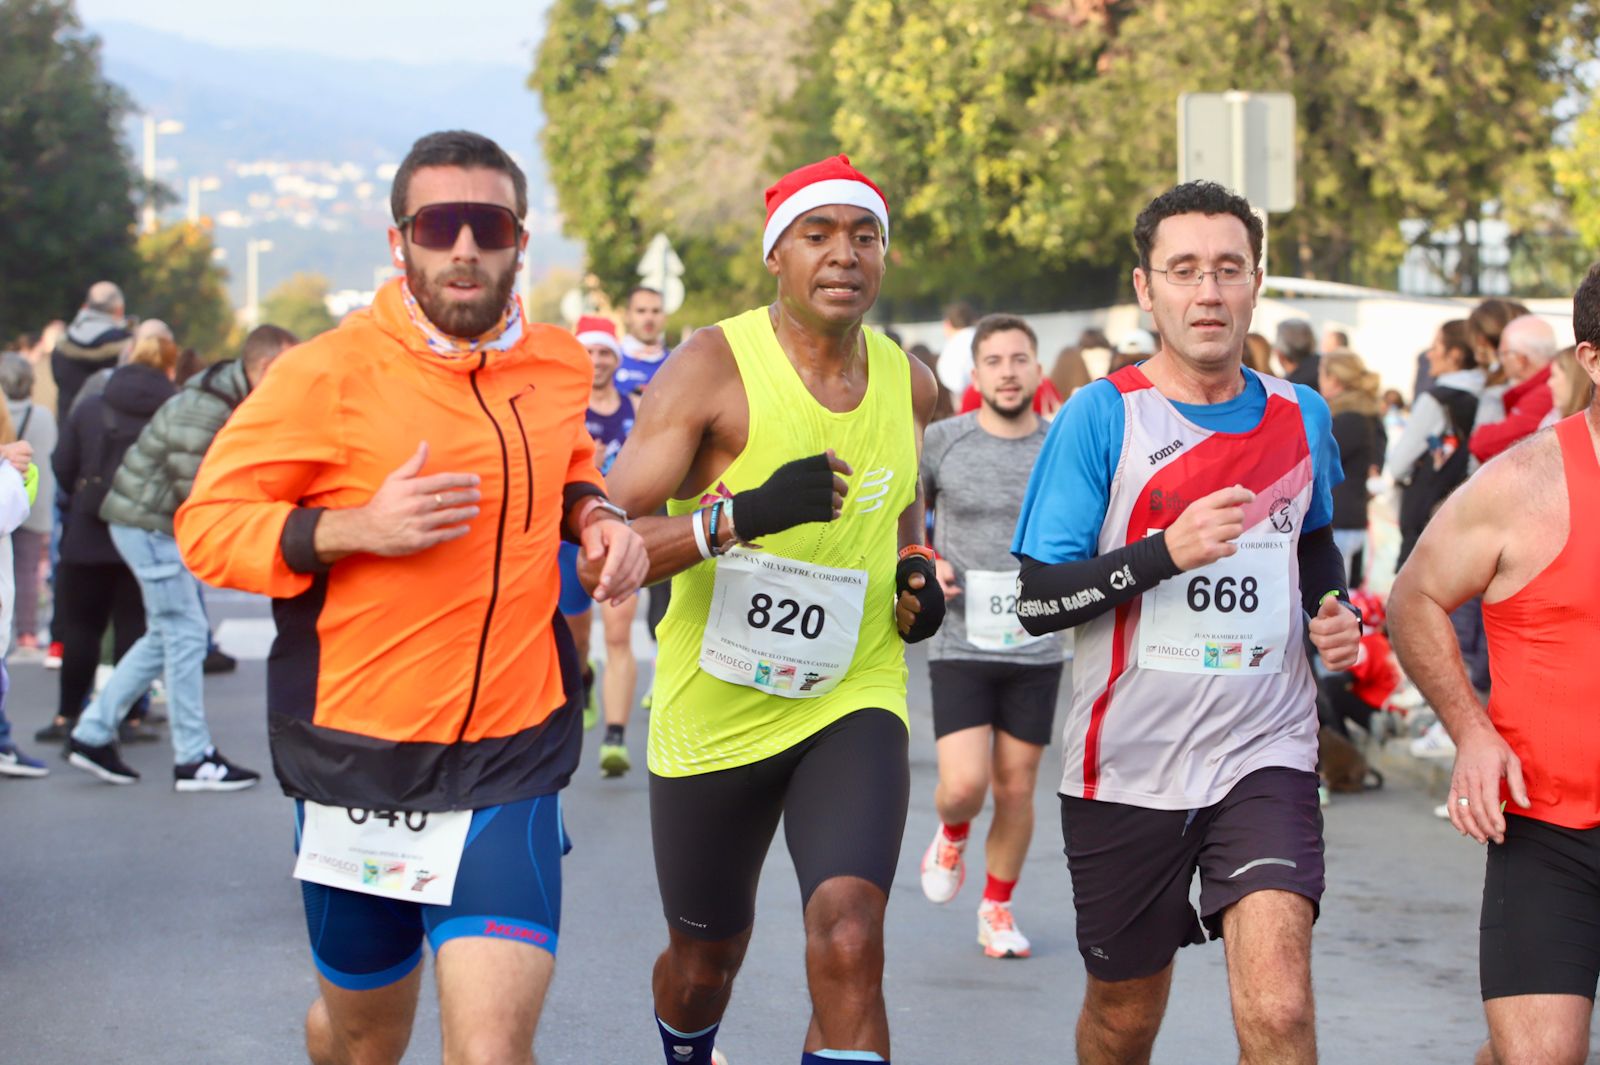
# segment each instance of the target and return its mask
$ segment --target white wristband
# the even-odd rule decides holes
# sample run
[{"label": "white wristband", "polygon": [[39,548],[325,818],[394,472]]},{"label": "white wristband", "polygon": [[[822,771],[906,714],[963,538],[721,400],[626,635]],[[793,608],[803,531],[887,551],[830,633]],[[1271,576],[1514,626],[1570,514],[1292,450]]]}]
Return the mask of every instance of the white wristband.
[{"label": "white wristband", "polygon": [[692,527],[696,546],[703,560],[711,560],[713,557],[703,519],[706,510],[702,508],[691,513]]}]

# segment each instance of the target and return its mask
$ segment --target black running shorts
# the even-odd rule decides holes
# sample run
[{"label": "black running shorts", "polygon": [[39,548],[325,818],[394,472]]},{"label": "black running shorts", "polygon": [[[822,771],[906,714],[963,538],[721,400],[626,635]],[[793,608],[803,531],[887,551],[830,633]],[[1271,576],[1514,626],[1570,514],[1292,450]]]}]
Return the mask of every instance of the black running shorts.
[{"label": "black running shorts", "polygon": [[988,726],[1032,745],[1047,746],[1052,739],[1056,704],[1063,668],[1061,663],[1024,665],[1008,662],[963,659],[930,661],[929,668],[935,738],[973,727]]},{"label": "black running shorts", "polygon": [[752,926],[760,871],[781,816],[804,907],[824,880],[845,876],[865,879],[888,893],[893,882],[905,824],[909,792],[908,737],[903,721],[882,709],[863,709],[849,714],[786,751],[750,765],[686,777],[649,776],[651,825],[658,882],[668,926],[696,938],[715,941],[733,937]]},{"label": "black running shorts", "polygon": [[[1089,974],[1106,982],[1147,977],[1164,970],[1180,947],[1221,937],[1223,911],[1250,893],[1271,888],[1308,897],[1316,913],[1324,887],[1322,820],[1315,773],[1286,768],[1262,768],[1243,777],[1220,802],[1198,810],[1158,810],[1061,795],[1063,832],[1076,909],[1079,948]],[[1196,870],[1201,878],[1199,915],[1190,903],[1190,889]]]},{"label": "black running shorts", "polygon": [[1504,844],[1489,843],[1480,926],[1480,982],[1483,999],[1536,994],[1569,994],[1594,999],[1600,974],[1600,828],[1573,829],[1507,813]]}]

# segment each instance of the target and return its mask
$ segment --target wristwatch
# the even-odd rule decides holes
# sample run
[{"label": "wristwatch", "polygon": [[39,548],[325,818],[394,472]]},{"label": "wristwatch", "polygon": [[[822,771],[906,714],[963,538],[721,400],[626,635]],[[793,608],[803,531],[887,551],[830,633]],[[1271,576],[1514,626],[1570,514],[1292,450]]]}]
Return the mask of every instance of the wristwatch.
[{"label": "wristwatch", "polygon": [[600,499],[588,512],[585,516],[585,523],[596,511],[603,511],[612,515],[625,526],[631,526],[631,521],[625,511],[608,500]]}]

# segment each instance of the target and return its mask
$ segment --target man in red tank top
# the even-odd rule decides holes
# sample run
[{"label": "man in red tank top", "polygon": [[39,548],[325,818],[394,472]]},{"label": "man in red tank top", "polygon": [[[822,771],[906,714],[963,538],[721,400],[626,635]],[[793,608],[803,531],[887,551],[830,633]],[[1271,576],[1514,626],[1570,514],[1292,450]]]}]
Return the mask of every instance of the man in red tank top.
[{"label": "man in red tank top", "polygon": [[[1434,707],[1458,747],[1447,807],[1457,830],[1489,845],[1480,933],[1480,980],[1491,1037],[1475,1058],[1478,1065],[1508,1065],[1512,1062],[1583,1063],[1588,1055],[1593,1000],[1600,975],[1600,675],[1589,658],[1600,645],[1600,457],[1600,404],[1527,439],[1487,464],[1448,500],[1427,527],[1393,588],[1389,624],[1402,664]],[[1487,709],[1473,695],[1446,612],[1481,594],[1493,682]],[[1600,270],[1596,264],[1577,290],[1573,315],[1577,359],[1591,379],[1600,381]]]}]

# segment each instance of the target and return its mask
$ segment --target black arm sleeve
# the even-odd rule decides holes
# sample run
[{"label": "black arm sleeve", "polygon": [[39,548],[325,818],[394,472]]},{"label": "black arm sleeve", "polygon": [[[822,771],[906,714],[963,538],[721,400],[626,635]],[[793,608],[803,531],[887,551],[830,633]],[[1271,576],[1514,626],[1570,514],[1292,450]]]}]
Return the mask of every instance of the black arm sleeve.
[{"label": "black arm sleeve", "polygon": [[1302,535],[1298,542],[1297,553],[1302,604],[1307,613],[1314,617],[1319,611],[1321,599],[1329,592],[1336,592],[1339,599],[1349,602],[1348,580],[1343,557],[1334,540],[1332,525]]},{"label": "black arm sleeve", "polygon": [[1021,565],[1017,611],[1019,622],[1031,635],[1039,636],[1076,627],[1132,599],[1180,571],[1167,550],[1164,531],[1103,555],[1078,561],[1053,564],[1043,563],[1024,555],[1018,555]]}]

